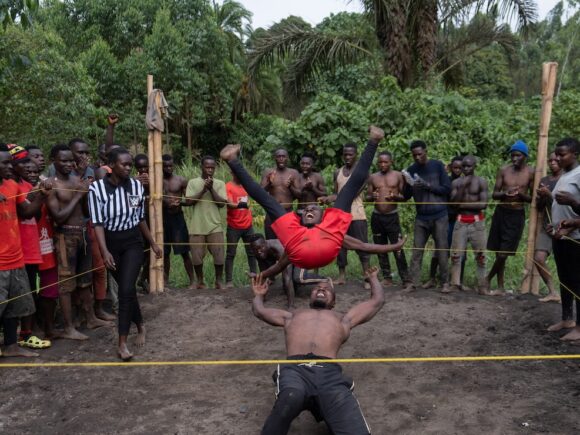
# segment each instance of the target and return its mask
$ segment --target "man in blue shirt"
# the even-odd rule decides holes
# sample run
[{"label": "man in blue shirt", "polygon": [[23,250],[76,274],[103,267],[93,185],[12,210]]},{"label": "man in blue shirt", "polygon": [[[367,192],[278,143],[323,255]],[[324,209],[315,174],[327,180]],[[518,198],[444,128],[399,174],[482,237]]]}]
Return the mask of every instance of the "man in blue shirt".
[{"label": "man in blue shirt", "polygon": [[435,244],[435,254],[438,258],[440,281],[442,285],[441,293],[449,293],[448,276],[448,209],[446,204],[451,188],[451,182],[442,161],[428,159],[426,142],[417,140],[411,143],[410,147],[415,163],[409,167],[404,174],[407,182],[404,194],[406,199],[413,198],[417,204],[416,209],[417,214],[414,226],[414,248],[412,256],[410,270],[413,282],[404,289],[408,292],[414,291],[420,283],[422,260],[425,246],[429,237],[433,237]]}]

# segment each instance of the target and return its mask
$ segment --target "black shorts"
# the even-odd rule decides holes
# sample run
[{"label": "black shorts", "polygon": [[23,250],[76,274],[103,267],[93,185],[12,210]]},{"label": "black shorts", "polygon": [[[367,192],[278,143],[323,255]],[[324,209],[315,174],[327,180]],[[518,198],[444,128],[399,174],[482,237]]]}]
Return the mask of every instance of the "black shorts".
[{"label": "black shorts", "polygon": [[501,206],[497,206],[493,216],[487,243],[487,249],[491,251],[502,251],[501,253],[505,255],[514,255],[518,248],[522,236],[525,223],[525,209],[509,209]]},{"label": "black shorts", "polygon": [[[164,239],[164,255],[167,256],[171,254],[171,247],[173,247],[174,254],[179,255],[185,254],[189,252],[189,236],[187,227],[183,212],[175,214],[165,213],[163,215]],[[177,243],[177,245],[172,245],[173,243]]]},{"label": "black shorts", "polygon": [[[277,385],[277,400],[271,418],[275,416],[277,409],[284,409],[284,403],[278,403],[288,397],[284,392],[290,390],[293,396],[298,393],[303,395],[304,409],[309,410],[318,421],[324,420],[332,433],[357,435],[370,434],[370,430],[362,413],[359,403],[353,393],[354,385],[352,380],[343,375],[341,365],[334,363],[328,363],[319,362],[315,363],[288,364],[280,365],[274,375],[274,379]],[[309,360],[308,359],[322,360],[327,358],[310,354],[287,357],[287,359]]]}]

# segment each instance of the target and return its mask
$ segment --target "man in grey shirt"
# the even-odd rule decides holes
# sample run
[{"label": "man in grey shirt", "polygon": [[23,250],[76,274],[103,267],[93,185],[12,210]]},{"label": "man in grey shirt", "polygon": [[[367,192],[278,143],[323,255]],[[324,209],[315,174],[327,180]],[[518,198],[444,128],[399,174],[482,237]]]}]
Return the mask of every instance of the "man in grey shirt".
[{"label": "man in grey shirt", "polygon": [[[577,270],[580,253],[580,230],[572,227],[558,230],[554,235],[553,249],[561,287],[562,320],[547,329],[553,332],[568,329],[573,329],[561,338],[565,341],[573,341],[580,344],[580,300],[577,295],[580,295],[580,275]],[[555,152],[558,163],[564,172],[558,181],[553,192],[555,200],[552,205],[552,224],[554,229],[558,229],[562,220],[576,219],[580,218],[580,167],[578,161],[578,154],[580,150],[580,144],[577,139],[567,138],[560,141],[556,146]],[[576,321],[574,321],[573,311],[574,299],[576,299]]]}]

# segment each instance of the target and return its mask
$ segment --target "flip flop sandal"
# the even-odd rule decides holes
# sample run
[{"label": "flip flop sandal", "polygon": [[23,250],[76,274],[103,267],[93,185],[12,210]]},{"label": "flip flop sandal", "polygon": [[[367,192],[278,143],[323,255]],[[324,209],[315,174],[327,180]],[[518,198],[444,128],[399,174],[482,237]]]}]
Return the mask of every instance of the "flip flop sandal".
[{"label": "flip flop sandal", "polygon": [[51,341],[49,340],[43,340],[35,336],[31,336],[26,340],[22,340],[18,342],[19,346],[35,349],[43,349],[51,347]]}]

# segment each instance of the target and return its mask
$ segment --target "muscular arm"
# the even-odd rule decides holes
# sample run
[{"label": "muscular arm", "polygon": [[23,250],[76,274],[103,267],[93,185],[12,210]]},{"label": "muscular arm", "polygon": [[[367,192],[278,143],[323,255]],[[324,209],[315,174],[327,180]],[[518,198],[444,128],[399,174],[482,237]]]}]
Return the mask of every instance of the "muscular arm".
[{"label": "muscular arm", "polygon": [[268,308],[264,307],[264,298],[268,291],[268,280],[262,276],[252,277],[252,289],[255,296],[252,305],[253,312],[256,317],[273,326],[285,326],[287,322],[291,320],[293,316],[293,314],[287,311],[278,309]]},{"label": "muscular arm", "polygon": [[528,184],[525,192],[518,192],[518,197],[524,202],[531,203],[532,199],[533,183],[534,183],[535,175],[535,169],[533,168],[529,168],[530,174]]},{"label": "muscular arm", "polygon": [[27,200],[21,203],[17,204],[17,213],[20,219],[29,219],[36,216],[40,214],[41,208],[44,202],[45,197],[43,195],[36,192],[32,192],[27,196]]},{"label": "muscular arm", "polygon": [[505,199],[507,193],[502,191],[503,185],[503,169],[500,169],[497,174],[493,192],[492,197],[495,200],[501,200]]},{"label": "muscular arm", "polygon": [[272,266],[259,274],[265,278],[275,276],[283,271],[286,267],[290,265],[291,263],[287,255],[284,253],[277,263]]},{"label": "muscular arm", "polygon": [[260,184],[264,189],[270,188],[269,187],[271,183],[270,177],[275,170],[269,170],[269,169],[264,172]]},{"label": "muscular arm", "polygon": [[376,199],[374,193],[375,189],[374,184],[374,177],[372,174],[369,178],[367,185],[367,190],[365,200],[369,202],[374,202]]},{"label": "muscular arm", "polygon": [[458,195],[460,190],[462,191],[464,189],[460,189],[460,185],[463,180],[460,178],[455,180],[454,180],[451,185],[450,201],[453,202],[457,202],[462,198]]},{"label": "muscular arm", "polygon": [[373,318],[383,306],[385,301],[384,292],[383,288],[378,279],[375,273],[370,275],[369,279],[371,287],[371,298],[368,300],[357,305],[349,310],[342,320],[343,327],[348,331],[356,326],[367,322]]},{"label": "muscular arm", "polygon": [[366,243],[359,240],[351,236],[345,235],[342,246],[347,249],[352,250],[357,250],[367,252],[373,254],[380,254],[390,252],[399,251],[404,243],[404,240],[395,244],[376,244]]},{"label": "muscular arm", "polygon": [[321,174],[317,174],[315,181],[314,180],[312,189],[314,193],[317,197],[321,196],[325,196],[327,193],[323,178]]},{"label": "muscular arm", "polygon": [[269,308],[264,307],[264,295],[256,295],[253,300],[252,307],[253,312],[256,317],[265,322],[273,326],[277,326],[281,327],[285,326],[286,321],[290,320],[293,315],[288,311],[279,309]]}]

